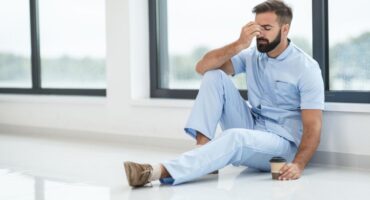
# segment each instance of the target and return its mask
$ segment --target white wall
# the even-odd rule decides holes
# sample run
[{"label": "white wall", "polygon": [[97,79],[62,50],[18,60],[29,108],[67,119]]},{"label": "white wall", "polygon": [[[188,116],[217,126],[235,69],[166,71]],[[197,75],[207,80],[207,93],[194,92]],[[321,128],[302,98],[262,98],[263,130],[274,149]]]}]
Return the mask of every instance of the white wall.
[{"label": "white wall", "polygon": [[[190,140],[183,132],[183,126],[190,111],[192,100],[149,100],[149,60],[147,0],[107,0],[106,4],[107,46],[107,75],[108,85],[106,98],[100,97],[39,96],[21,95],[0,95],[0,132],[2,126],[14,125],[24,132],[30,127],[34,127],[62,129],[74,131],[88,131],[106,134],[129,135],[135,135],[166,138],[171,139],[183,139],[186,143]],[[370,155],[370,145],[366,145],[370,139],[370,105],[358,104],[327,104],[328,109],[324,115],[324,125],[322,141],[320,147],[321,151],[346,153],[360,155]]]}]

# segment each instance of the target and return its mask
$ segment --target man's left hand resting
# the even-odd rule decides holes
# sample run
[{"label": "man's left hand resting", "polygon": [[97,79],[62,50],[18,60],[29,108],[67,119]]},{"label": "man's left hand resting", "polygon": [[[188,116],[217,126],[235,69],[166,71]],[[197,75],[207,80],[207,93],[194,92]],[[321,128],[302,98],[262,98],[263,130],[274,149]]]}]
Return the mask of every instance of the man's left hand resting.
[{"label": "man's left hand resting", "polygon": [[306,165],[312,157],[316,150],[320,142],[321,129],[322,123],[322,110],[310,109],[308,110],[302,110],[302,114],[303,132],[301,144],[299,146],[298,151],[293,162],[288,164],[284,165],[280,171],[281,175],[279,176],[279,180],[294,180],[300,178]]}]

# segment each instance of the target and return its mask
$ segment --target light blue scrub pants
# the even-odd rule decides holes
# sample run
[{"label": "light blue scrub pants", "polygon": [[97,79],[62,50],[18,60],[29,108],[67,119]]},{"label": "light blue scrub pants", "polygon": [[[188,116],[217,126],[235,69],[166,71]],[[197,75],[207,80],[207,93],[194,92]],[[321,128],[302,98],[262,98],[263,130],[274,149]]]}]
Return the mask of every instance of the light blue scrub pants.
[{"label": "light blue scrub pants", "polygon": [[[164,166],[170,174],[172,178],[161,179],[161,183],[174,184],[174,185],[190,181],[231,164],[235,166],[243,165],[263,171],[269,171],[270,167],[269,160],[275,156],[281,156],[291,162],[295,155],[297,148],[295,144],[276,134],[266,131],[263,119],[253,117],[251,111],[228,75],[221,70],[213,70],[205,73],[203,77],[201,86],[191,113],[185,128],[186,133],[195,138],[196,130],[208,137],[211,141],[199,148],[187,152],[173,160],[162,162]],[[223,131],[219,137],[215,138],[215,131],[219,121]]]}]

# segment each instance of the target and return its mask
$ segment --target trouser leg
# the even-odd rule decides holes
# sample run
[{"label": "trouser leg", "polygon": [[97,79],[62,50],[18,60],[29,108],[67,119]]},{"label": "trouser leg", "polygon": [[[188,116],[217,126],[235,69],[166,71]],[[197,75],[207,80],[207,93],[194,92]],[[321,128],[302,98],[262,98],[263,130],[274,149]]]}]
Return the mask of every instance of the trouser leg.
[{"label": "trouser leg", "polygon": [[185,132],[195,138],[197,130],[211,140],[214,138],[217,125],[220,121],[222,130],[233,128],[244,128],[253,129],[254,120],[253,119],[249,108],[237,89],[234,85],[229,76],[221,70],[213,70],[205,73],[202,80],[202,83],[193,107],[185,127]]},{"label": "trouser leg", "polygon": [[162,163],[170,174],[173,180],[173,184],[178,184],[192,180],[224,167],[229,164],[250,166],[251,167],[266,171],[270,170],[269,159],[274,156],[283,156],[289,161],[291,161],[295,155],[296,149],[295,145],[287,140],[275,134],[258,130],[242,129],[230,129],[225,131],[220,137],[199,148],[190,151],[183,154],[174,160],[166,161]]}]

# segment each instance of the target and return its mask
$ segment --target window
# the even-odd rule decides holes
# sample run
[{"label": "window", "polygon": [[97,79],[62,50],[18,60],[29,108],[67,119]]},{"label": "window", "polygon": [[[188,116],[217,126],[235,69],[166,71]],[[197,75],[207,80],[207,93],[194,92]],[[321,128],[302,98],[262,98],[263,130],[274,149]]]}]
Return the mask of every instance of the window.
[{"label": "window", "polygon": [[62,0],[39,0],[40,38],[41,69],[42,75],[42,87],[49,88],[105,88],[105,45],[104,0]]},{"label": "window", "polygon": [[[149,1],[150,4],[158,9],[158,14],[157,29],[158,33],[157,38],[152,37],[153,40],[157,39],[159,43],[157,75],[156,74],[157,83],[152,83],[152,96],[166,97],[167,93],[171,98],[174,97],[184,98],[184,94],[194,91],[191,96],[195,96],[201,80],[201,76],[196,73],[194,69],[197,62],[207,51],[226,45],[238,39],[241,29],[245,24],[254,19],[254,15],[252,12],[253,6],[261,2],[260,0],[245,1],[243,0],[234,0],[230,3],[223,0],[204,0],[200,1],[192,0],[179,0],[173,1],[157,0],[157,2]],[[292,26],[298,28],[293,28],[290,36],[291,40],[304,49],[307,53],[312,55],[312,27],[305,24],[311,24],[311,0],[306,0],[299,3],[291,0],[286,3],[289,3],[297,13],[293,22]],[[233,81],[239,89],[243,90],[247,89],[245,74],[234,76]],[[224,10],[232,11],[225,14]],[[243,96],[247,96],[245,92],[242,92]],[[204,12],[204,8],[207,8],[207,12]],[[179,96],[172,93],[174,93],[181,95]]]},{"label": "window", "polygon": [[[343,1],[335,1],[331,0],[329,3],[329,53],[330,81],[329,86],[330,90],[339,91],[347,90],[348,91],[370,91],[370,25],[367,19],[370,19],[370,13],[368,13],[368,7],[370,6],[370,2],[365,0],[355,0],[350,3]],[[354,10],[349,15],[343,14],[348,12],[348,10]]]},{"label": "window", "polygon": [[0,23],[1,27],[0,38],[0,87],[29,88],[31,88],[31,49],[30,32],[29,1],[17,0],[10,1],[0,0]]},{"label": "window", "polygon": [[[151,59],[151,96],[165,98],[195,98],[201,77],[194,70],[197,61],[209,50],[226,45],[239,37],[241,27],[254,18],[254,14],[251,12],[252,8],[264,0],[253,0],[249,1],[239,0],[228,1],[222,0],[204,0],[200,1],[190,0],[175,0],[171,1],[163,0],[149,0]],[[370,34],[366,34],[370,26],[365,22],[367,18],[362,16],[366,11],[360,12],[362,17],[349,16],[341,13],[346,13],[344,9],[351,5],[345,2],[328,7],[328,0],[306,0],[298,2],[293,0],[285,0],[293,9],[293,20],[289,37],[294,43],[319,62],[324,77],[327,101],[344,102],[370,102],[369,94],[370,68],[366,61],[370,46],[363,37],[370,37]],[[238,88],[243,90],[247,89],[244,76],[237,76],[233,78]],[[351,22],[358,19],[358,26],[353,29],[349,29],[341,23],[345,19]],[[339,51],[343,44],[340,37],[344,40],[351,51]],[[347,41],[349,37],[356,39],[352,37],[356,35],[358,46],[348,44],[355,44]],[[363,57],[355,63],[353,57]],[[364,4],[358,1],[359,6]],[[207,7],[207,13],[203,9]]]},{"label": "window", "polygon": [[[1,0],[0,16],[4,16],[0,21],[9,32],[0,33],[2,40],[8,45],[1,45],[0,54],[0,93],[52,94],[79,95],[106,95],[105,64],[105,0],[79,0],[75,1],[67,0],[63,1],[55,0],[5,1]],[[13,15],[17,19],[15,22]]]},{"label": "window", "polygon": [[[313,56],[319,63],[322,69],[325,85],[326,94],[325,97],[327,102],[342,102],[365,103],[370,103],[369,77],[369,64],[361,62],[366,60],[369,54],[370,46],[366,44],[366,33],[370,27],[364,23],[362,19],[367,11],[359,8],[369,4],[365,1],[357,0],[345,3],[343,2],[335,5],[332,0],[313,0],[313,38]],[[344,26],[350,22],[352,29]],[[354,12],[347,12],[353,9],[361,9]]]}]

